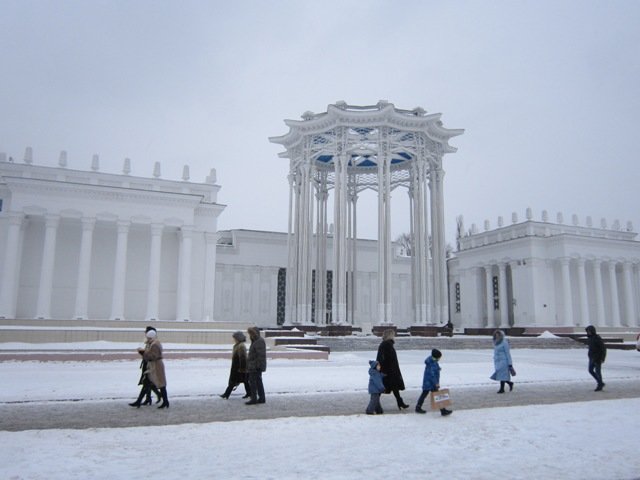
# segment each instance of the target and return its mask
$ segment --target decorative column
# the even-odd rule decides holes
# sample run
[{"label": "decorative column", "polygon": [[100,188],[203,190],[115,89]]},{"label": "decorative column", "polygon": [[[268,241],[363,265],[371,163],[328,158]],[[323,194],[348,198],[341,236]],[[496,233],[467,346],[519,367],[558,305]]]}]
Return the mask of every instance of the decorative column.
[{"label": "decorative column", "polygon": [[88,319],[88,307],[90,279],[91,257],[93,241],[93,234],[96,221],[95,217],[84,217],[81,219],[82,227],[82,234],[81,239],[76,291],[75,314],[75,319]]},{"label": "decorative column", "polygon": [[327,323],[326,293],[327,271],[327,257],[326,253],[327,245],[327,206],[328,192],[326,183],[327,179],[326,172],[320,172],[320,181],[316,193],[317,210],[316,233],[316,260],[315,293],[315,319],[316,325],[323,325]]},{"label": "decorative column", "polygon": [[573,317],[570,272],[570,259],[566,257],[560,259],[563,290],[563,316],[561,324],[565,326],[574,326]]},{"label": "decorative column", "polygon": [[389,253],[390,243],[390,211],[389,207],[390,197],[390,190],[389,183],[390,177],[388,127],[381,127],[380,130],[377,176],[378,196],[378,314],[379,324],[392,324],[390,292],[390,279],[388,270],[390,257]]},{"label": "decorative column", "polygon": [[612,318],[612,327],[621,327],[620,313],[619,300],[619,296],[617,284],[616,271],[616,263],[614,260],[610,260],[607,265],[608,266],[610,289],[612,312],[611,310]]},{"label": "decorative column", "polygon": [[487,265],[484,267],[485,271],[486,295],[487,317],[487,328],[492,328],[496,326],[494,322],[494,314],[493,295],[492,282],[493,284],[492,269],[492,265]]},{"label": "decorative column", "polygon": [[623,323],[627,326],[634,326],[634,296],[632,278],[632,265],[630,261],[626,260],[623,263],[624,290],[625,294],[625,317]]},{"label": "decorative column", "polygon": [[180,279],[178,296],[179,302],[177,316],[177,320],[190,321],[191,289],[191,271],[193,226],[183,226],[180,230],[181,241],[180,244]]},{"label": "decorative column", "polygon": [[500,321],[500,327],[505,328],[509,326],[508,319],[507,279],[506,276],[506,263],[498,263],[499,271],[499,299]]},{"label": "decorative column", "polygon": [[[445,233],[443,183],[445,172],[440,168],[436,171],[437,185],[437,195],[438,203],[437,207],[438,221],[438,234],[439,238],[438,245],[438,266],[440,289],[440,323],[445,323],[448,319],[448,283],[446,261],[446,248]],[[441,164],[441,158],[438,163]]]},{"label": "decorative column", "polygon": [[159,301],[160,279],[161,257],[161,247],[164,224],[152,223],[150,227],[151,240],[150,249],[149,263],[148,286],[147,297],[146,320],[159,320]]},{"label": "decorative column", "polygon": [[126,290],[126,266],[128,242],[128,234],[130,226],[130,221],[119,220],[117,223],[117,238],[113,288],[111,315],[111,320],[124,320],[125,288]]},{"label": "decorative column", "polygon": [[596,315],[595,324],[598,326],[605,326],[606,324],[605,318],[604,297],[604,288],[601,271],[602,260],[598,259],[593,259],[594,282],[596,302]]},{"label": "decorative column", "polygon": [[47,319],[51,318],[50,309],[55,257],[57,230],[60,218],[59,215],[46,214],[45,236],[44,241],[42,262],[40,274],[40,278],[37,301],[36,318],[41,319]]},{"label": "decorative column", "polygon": [[16,302],[20,261],[19,257],[20,245],[20,230],[24,217],[24,213],[14,212],[8,212],[8,228],[7,241],[4,256],[4,268],[2,274],[2,288],[0,291],[0,318],[13,319],[16,315]]},{"label": "decorative column", "polygon": [[[215,298],[215,277],[217,252],[216,248],[218,237],[217,233],[204,232],[205,248],[205,274],[204,287],[203,310],[203,315],[206,321],[214,320]],[[277,289],[277,268],[275,275],[276,281],[275,292]]]},{"label": "decorative column", "polygon": [[580,325],[590,325],[590,318],[588,308],[588,299],[585,264],[586,262],[584,258],[580,258],[577,260],[578,270],[579,293],[580,299],[580,311],[581,317],[579,321]]},{"label": "decorative column", "polygon": [[336,158],[334,159],[335,175],[334,224],[334,237],[333,241],[334,255],[333,288],[334,293],[333,300],[332,324],[345,324],[346,316],[346,220],[347,198],[347,172],[346,131],[345,127],[339,127],[337,135],[337,145]]},{"label": "decorative column", "polygon": [[297,189],[296,174],[293,165],[293,159],[292,162],[291,170],[288,176],[290,190],[287,245],[288,249],[288,261],[286,274],[285,297],[285,325],[292,325],[296,320],[296,290],[293,283],[297,281],[297,235],[297,229],[294,234],[294,225],[297,225],[298,214],[297,211]]},{"label": "decorative column", "polygon": [[443,191],[443,184],[444,172],[434,161],[431,165],[430,179],[432,234],[432,258],[434,303],[435,323],[443,323],[448,317],[448,310],[445,243],[444,232]]}]

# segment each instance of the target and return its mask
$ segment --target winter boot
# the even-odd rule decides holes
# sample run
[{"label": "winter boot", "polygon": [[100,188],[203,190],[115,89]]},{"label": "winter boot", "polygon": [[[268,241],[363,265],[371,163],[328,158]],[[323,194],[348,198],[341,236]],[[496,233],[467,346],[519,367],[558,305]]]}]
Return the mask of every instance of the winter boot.
[{"label": "winter boot", "polygon": [[140,407],[142,403],[142,399],[148,394],[148,390],[143,386],[136,401],[132,403],[129,403],[130,406],[138,408]]},{"label": "winter boot", "polygon": [[166,387],[161,387],[160,389],[160,393],[162,397],[162,402],[163,402],[158,408],[158,409],[169,408],[170,404],[169,403]]},{"label": "winter boot", "polygon": [[514,382],[508,381],[509,382],[505,382],[507,383],[509,387],[509,391],[512,391],[514,386]]},{"label": "winter boot", "polygon": [[452,412],[452,411],[445,408],[441,408],[440,411],[442,416],[447,416],[451,414]]},{"label": "winter boot", "polygon": [[496,393],[501,394],[505,392],[504,387],[505,387],[505,383],[504,381],[500,381],[500,388],[498,392]]}]

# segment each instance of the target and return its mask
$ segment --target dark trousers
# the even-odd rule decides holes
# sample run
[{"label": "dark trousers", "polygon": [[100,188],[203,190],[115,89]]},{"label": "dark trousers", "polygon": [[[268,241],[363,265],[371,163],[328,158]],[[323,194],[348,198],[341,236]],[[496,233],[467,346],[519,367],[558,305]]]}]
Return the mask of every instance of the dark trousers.
[{"label": "dark trousers", "polygon": [[419,398],[418,399],[416,406],[416,408],[422,408],[422,406],[426,398],[429,394],[432,391],[428,390],[423,390]]},{"label": "dark trousers", "polygon": [[598,386],[602,385],[603,383],[601,369],[601,363],[589,359],[589,363],[588,370],[591,375],[596,381]]},{"label": "dark trousers", "polygon": [[265,393],[262,378],[262,371],[252,371],[248,373],[248,383],[249,381],[251,399],[252,401],[265,402]]},{"label": "dark trousers", "polygon": [[371,394],[370,395],[370,401],[367,407],[366,412],[366,413],[370,414],[377,413],[381,413],[383,412],[380,401],[381,394],[379,393],[373,393]]}]

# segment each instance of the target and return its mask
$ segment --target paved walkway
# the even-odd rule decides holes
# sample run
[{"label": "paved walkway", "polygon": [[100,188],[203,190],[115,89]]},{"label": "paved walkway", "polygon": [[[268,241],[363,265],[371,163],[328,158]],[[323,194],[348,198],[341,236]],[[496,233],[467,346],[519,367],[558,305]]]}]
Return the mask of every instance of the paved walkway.
[{"label": "paved walkway", "polygon": [[[172,425],[191,423],[203,423],[252,419],[269,419],[285,417],[298,417],[352,415],[364,413],[369,397],[366,391],[339,392],[317,392],[306,394],[273,393],[267,390],[267,404],[247,406],[241,398],[242,393],[233,395],[228,401],[217,396],[185,397],[170,397],[171,405],[170,409],[159,410],[153,406],[134,408],[127,405],[134,398],[114,398],[90,400],[71,400],[49,402],[0,403],[0,430],[17,431],[36,429],[77,429]],[[634,381],[614,380],[608,382],[603,392],[593,392],[594,381],[584,381],[549,383],[516,383],[513,392],[496,395],[496,384],[468,387],[459,387],[451,391],[454,403],[453,410],[479,409],[478,414],[485,408],[577,402],[629,398],[640,398],[640,383]],[[387,415],[407,414],[414,415],[413,408],[420,392],[416,390],[403,391],[404,401],[412,406],[404,412],[399,412],[392,395],[383,395],[382,405]],[[438,414],[430,412],[427,417]]]}]

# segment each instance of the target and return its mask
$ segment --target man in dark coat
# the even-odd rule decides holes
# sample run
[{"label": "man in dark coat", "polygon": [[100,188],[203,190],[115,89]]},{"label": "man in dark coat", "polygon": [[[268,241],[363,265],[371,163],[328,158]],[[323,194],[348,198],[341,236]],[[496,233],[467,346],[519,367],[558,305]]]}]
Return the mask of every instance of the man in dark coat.
[{"label": "man in dark coat", "polygon": [[266,350],[266,345],[264,340],[261,336],[257,327],[250,327],[247,331],[251,340],[251,344],[248,355],[247,366],[248,380],[250,387],[251,400],[245,403],[248,405],[253,405],[261,403],[265,403],[265,393],[262,378],[262,374],[266,369],[267,365]]},{"label": "man in dark coat", "polygon": [[594,326],[590,325],[586,327],[588,347],[588,356],[589,360],[588,371],[593,376],[597,383],[596,391],[601,391],[605,385],[602,379],[601,367],[605,360],[606,356],[606,347],[601,337],[597,334]]},{"label": "man in dark coat", "polygon": [[399,365],[396,352],[394,346],[394,341],[395,331],[391,329],[383,331],[383,340],[379,346],[376,360],[381,364],[381,371],[384,375],[384,383],[387,393],[393,392],[400,410],[408,408],[410,405],[405,404],[399,392],[400,390],[404,390],[405,386]]}]

